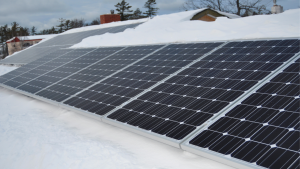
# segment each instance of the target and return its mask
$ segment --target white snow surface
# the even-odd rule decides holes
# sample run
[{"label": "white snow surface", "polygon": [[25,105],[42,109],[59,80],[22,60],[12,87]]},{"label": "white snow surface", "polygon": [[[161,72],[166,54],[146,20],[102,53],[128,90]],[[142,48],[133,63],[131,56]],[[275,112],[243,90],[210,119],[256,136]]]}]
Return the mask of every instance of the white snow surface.
[{"label": "white snow surface", "polygon": [[[152,140],[121,129],[110,125],[78,114],[25,96],[0,87],[0,106],[1,110],[0,123],[0,166],[4,169],[81,169],[173,169],[231,169],[231,167],[210,160]],[[0,75],[1,75],[16,68],[14,67],[0,66]]]},{"label": "white snow surface", "polygon": [[88,26],[77,28],[72,29],[64,32],[60,34],[63,34],[61,35],[66,34],[75,33],[80,32],[92,30],[106,28],[120,26],[132,24],[142,23],[147,21],[150,19],[146,18],[143,18],[145,19],[130,20],[126,21],[122,21],[114,22],[103,24],[98,25]]},{"label": "white snow surface", "polygon": [[0,65],[0,76],[4,74],[6,74],[6,73],[18,68],[19,67],[12,66],[8,66]]},{"label": "white snow surface", "polygon": [[157,16],[150,20],[138,26],[134,29],[128,29],[123,32],[117,33],[107,33],[102,35],[92,36],[84,39],[79,43],[72,46],[71,48],[110,46],[144,45],[147,44],[174,43],[194,42],[203,41],[230,40],[241,39],[271,38],[300,37],[300,22],[299,18],[300,14],[300,9],[288,10],[280,14],[264,15],[259,15],[240,18],[230,19],[226,17],[218,17],[215,22],[208,22],[195,20],[191,21],[190,19],[197,13],[204,9],[198,9],[200,10],[187,11],[183,12]]},{"label": "white snow surface", "polygon": [[[50,34],[48,35],[41,35],[27,36],[19,36],[17,37],[21,40],[26,40],[24,41],[28,40],[43,39],[47,39],[52,38],[58,35],[56,34]],[[12,38],[6,41],[7,42],[9,42],[15,39],[15,37]]]}]

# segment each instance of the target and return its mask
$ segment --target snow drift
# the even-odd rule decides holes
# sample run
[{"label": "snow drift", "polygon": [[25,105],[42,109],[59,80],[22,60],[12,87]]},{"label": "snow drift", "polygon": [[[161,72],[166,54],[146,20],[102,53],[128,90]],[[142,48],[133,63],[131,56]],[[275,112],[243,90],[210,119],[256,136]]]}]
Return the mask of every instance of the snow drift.
[{"label": "snow drift", "polygon": [[66,34],[75,33],[80,32],[93,30],[98,29],[108,28],[113,27],[126,25],[133,24],[141,23],[145,22],[149,20],[150,19],[147,18],[143,19],[133,20],[125,21],[113,22],[106,24],[104,24],[89,26],[79,28],[75,28],[64,32],[62,33],[61,34],[61,35]]},{"label": "snow drift", "polygon": [[117,33],[108,33],[101,35],[93,36],[83,39],[83,41],[71,47],[72,48],[87,47],[110,46],[137,45],[148,44],[187,42],[208,41],[219,40],[249,39],[262,38],[300,37],[300,28],[299,23],[300,9],[287,10],[284,13],[272,15],[262,15],[246,17],[243,18],[229,19],[225,17],[218,17],[215,22],[210,22],[190,20],[194,15],[204,9],[200,9],[198,10],[188,11],[165,15],[157,16],[133,29],[128,29],[123,32]]}]

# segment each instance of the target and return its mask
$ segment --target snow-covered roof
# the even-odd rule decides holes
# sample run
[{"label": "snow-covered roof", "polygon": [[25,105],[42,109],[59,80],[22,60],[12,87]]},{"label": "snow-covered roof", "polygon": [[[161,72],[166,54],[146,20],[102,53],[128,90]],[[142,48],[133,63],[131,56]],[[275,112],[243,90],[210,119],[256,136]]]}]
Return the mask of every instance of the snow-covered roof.
[{"label": "snow-covered roof", "polygon": [[[111,46],[141,45],[146,44],[174,43],[181,42],[213,41],[220,40],[250,39],[261,38],[273,38],[296,37],[300,37],[299,33],[300,27],[298,17],[300,14],[300,9],[288,10],[280,14],[266,15],[259,15],[233,19],[230,19],[226,17],[220,17],[214,22],[201,22],[197,20],[190,20],[194,15],[206,9],[199,9],[197,10],[189,11],[157,16],[138,26],[134,29],[128,29],[123,32],[117,33],[107,33],[102,35],[92,36],[82,40],[81,42],[70,48],[86,47]],[[234,14],[225,14],[234,17]],[[223,14],[225,13],[221,12],[219,13]]]},{"label": "snow-covered roof", "polygon": [[107,28],[113,27],[126,25],[133,24],[141,23],[145,22],[149,20],[149,18],[143,18],[145,19],[130,20],[126,21],[122,21],[114,22],[103,24],[91,26],[82,27],[78,28],[75,28],[64,32],[61,34],[66,34],[80,32],[92,30],[98,29]]},{"label": "snow-covered roof", "polygon": [[[18,39],[23,40],[31,40],[42,39],[46,39],[51,38],[57,36],[57,34],[53,34],[49,35],[41,35],[27,36],[18,36]],[[13,41],[16,37],[14,37],[6,41],[7,42]]]},{"label": "snow-covered roof", "polygon": [[229,13],[223,12],[216,10],[205,8],[201,8],[203,9],[199,9],[198,13],[194,14],[196,15],[202,12],[203,11],[207,10],[211,10],[216,12],[227,17],[231,19],[241,18],[241,16]]},{"label": "snow-covered roof", "polygon": [[219,11],[215,10],[217,12],[225,16],[226,16],[231,19],[241,18],[241,16],[229,13]]}]

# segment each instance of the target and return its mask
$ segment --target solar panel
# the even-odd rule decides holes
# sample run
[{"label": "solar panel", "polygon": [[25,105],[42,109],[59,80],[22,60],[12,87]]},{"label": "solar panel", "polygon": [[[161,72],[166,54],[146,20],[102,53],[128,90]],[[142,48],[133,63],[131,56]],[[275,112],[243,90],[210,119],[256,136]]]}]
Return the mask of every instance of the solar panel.
[{"label": "solar panel", "polygon": [[[39,47],[34,47],[27,49],[25,49],[19,53],[18,53],[15,55],[10,57],[3,60],[0,60],[0,64],[8,64],[19,65],[23,65],[30,62],[35,60],[39,58],[41,58],[41,56],[45,56],[52,53],[53,52],[63,48],[67,48],[73,45],[64,45],[62,46],[57,46]],[[18,57],[15,56],[19,55],[18,56]]]},{"label": "solar panel", "polygon": [[[42,58],[0,77],[0,82],[3,86],[29,96],[85,114],[95,115],[99,118],[104,115],[102,121],[127,129],[180,148],[179,144],[195,135],[202,128],[215,121],[220,120],[220,116],[231,110],[239,102],[263,84],[267,79],[271,79],[277,72],[287,66],[290,61],[295,61],[295,54],[299,53],[299,39],[290,39],[288,40],[271,40],[197,43],[124,47],[74,49],[76,50],[64,50]],[[269,103],[255,106],[277,106],[299,101],[299,97],[290,97],[288,101],[279,97],[280,91],[286,95],[293,86],[289,86],[277,92]],[[214,151],[232,151],[239,142],[235,144],[230,144],[228,149],[218,146],[214,146]],[[197,153],[201,147],[190,144],[181,146],[190,151]],[[241,103],[251,107],[256,99],[248,99],[249,102]],[[264,91],[259,98],[268,99],[270,94]],[[299,74],[288,71],[289,76],[293,77]],[[285,79],[285,74],[276,79]],[[231,133],[226,132],[224,136],[228,137]],[[270,91],[273,87],[265,87]],[[247,118],[241,121],[249,122]],[[229,117],[233,120],[237,117]]]},{"label": "solar panel", "polygon": [[[31,70],[44,65],[46,63],[56,58],[60,57],[69,52],[73,50],[74,49],[62,49],[49,53],[51,54],[48,54],[44,57],[36,60],[19,68],[9,72],[6,74],[1,76],[0,79],[0,83],[3,83],[12,79],[16,77],[21,76],[25,73],[29,72]],[[33,78],[39,75],[39,73],[33,73]]]},{"label": "solar panel", "polygon": [[[43,75],[46,74],[51,74],[51,71],[56,69],[57,68],[78,57],[90,51],[92,49],[81,49],[77,50],[73,50],[61,56],[51,60],[47,62],[42,65],[30,70],[31,71],[29,71],[11,79],[8,81],[4,82],[5,85],[15,88],[17,88],[33,80],[38,79]],[[49,75],[49,79],[53,80],[51,79]]]},{"label": "solar panel", "polygon": [[142,23],[137,23],[139,24],[132,24],[126,25],[107,28],[98,29],[87,31],[73,33],[65,34],[61,34],[44,42],[42,42],[33,47],[24,50],[19,53],[12,56],[6,59],[2,60],[0,60],[0,64],[6,64],[23,65],[31,62],[39,58],[43,57],[52,52],[58,50],[62,48],[67,48],[82,41],[82,39],[86,38],[90,36],[99,35],[107,33],[115,33],[124,31],[126,29],[130,28],[134,28],[140,24]]},{"label": "solar panel", "polygon": [[[140,62],[152,53],[165,46],[157,45],[152,46],[146,46],[128,47],[121,51],[89,67],[89,68],[72,75],[67,81],[72,80],[76,80],[88,82],[93,85],[79,87],[82,91],[65,101],[64,103],[76,109],[79,109],[100,115],[105,114],[135,95],[142,91],[150,85],[157,82],[150,82],[154,79],[146,74],[137,73],[143,70],[147,70]],[[131,67],[135,67],[135,72]],[[141,77],[143,74],[144,78]],[[135,77],[139,76],[139,78]]]},{"label": "solar panel", "polygon": [[[286,168],[295,169],[300,167],[299,164],[300,156],[299,152],[300,148],[300,98],[299,100],[300,76],[299,72],[300,64],[299,56],[294,59],[295,61],[283,67],[284,70],[272,76],[253,93],[224,114],[208,127],[196,134],[183,145],[183,149],[199,154],[204,152],[242,164],[249,167],[257,168],[261,167],[270,168]],[[299,52],[299,41],[296,44]]]},{"label": "solar panel", "polygon": [[[174,141],[183,139],[202,125],[209,119],[217,115],[220,111],[228,106],[232,105],[237,98],[248,91],[252,87],[280,66],[286,61],[295,55],[295,52],[300,52],[292,45],[299,41],[295,40],[280,41],[282,40],[274,40],[270,41],[258,41],[232,42],[215,51],[167,80],[138,98],[132,101],[103,119],[106,122],[122,124],[126,127],[135,128],[155,135],[159,137],[165,137]],[[182,46],[190,50],[184,52],[173,50],[172,55],[160,56],[165,57],[186,58],[186,52],[194,53],[191,47]],[[180,46],[173,45],[175,49]],[[193,44],[200,46],[202,44]]]}]

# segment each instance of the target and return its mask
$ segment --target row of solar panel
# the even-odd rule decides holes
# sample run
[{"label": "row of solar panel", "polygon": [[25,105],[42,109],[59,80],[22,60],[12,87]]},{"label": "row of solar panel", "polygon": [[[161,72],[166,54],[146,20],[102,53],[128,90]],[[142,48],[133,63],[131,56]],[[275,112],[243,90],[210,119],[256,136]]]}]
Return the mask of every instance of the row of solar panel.
[{"label": "row of solar panel", "polygon": [[300,168],[299,160],[300,140],[300,101],[299,97],[300,93],[300,76],[299,72],[300,66],[300,59],[298,57],[274,77],[269,80],[254,92],[232,108],[219,118],[212,122],[213,123],[190,138],[193,138],[183,144],[183,149],[190,150],[190,148],[205,152],[214,151],[216,156],[227,155],[222,157],[229,159],[231,157],[248,162],[250,167],[261,166],[268,168]]},{"label": "row of solar panel", "polygon": [[140,24],[140,23],[136,24],[132,24],[120,26],[106,28],[102,28],[93,30],[80,32],[65,34],[61,34],[48,40],[44,42],[40,42],[40,43],[32,47],[3,60],[0,60],[0,64],[4,64],[23,65],[31,62],[37,60],[35,59],[41,58],[46,56],[54,51],[57,51],[62,48],[68,48],[77,43],[81,42],[83,39],[91,36],[100,35],[107,33],[116,33],[124,31],[126,29],[130,28],[134,28]]},{"label": "row of solar panel", "polygon": [[[0,77],[0,83],[22,92],[59,103],[64,107],[100,115],[106,115],[103,121],[138,131],[143,131],[149,135],[169,140],[169,144],[176,143],[179,148],[180,143],[214,118],[218,117],[223,111],[233,106],[238,100],[258,86],[265,78],[275,74],[282,66],[287,65],[290,60],[294,59],[299,50],[299,39],[286,40],[251,41],[222,43],[202,43],[123,47],[90,49],[60,50]],[[241,142],[233,142],[225,146],[220,146],[225,142],[229,142],[228,139],[237,140],[246,137],[246,142],[253,138],[244,135],[250,131],[241,132],[238,128],[236,132],[244,133],[236,136],[232,133],[219,131],[214,128],[201,132],[189,145],[201,147],[199,140],[202,141],[211,134],[207,142],[215,140],[220,141],[219,145],[213,144],[210,150],[225,154],[224,151],[229,152],[228,148],[233,151],[237,148],[231,145],[247,146]],[[286,96],[288,92],[295,94],[291,89],[296,91],[297,77],[290,82],[294,86],[287,86],[285,90],[281,90],[276,93],[276,98],[263,94],[257,99],[256,95],[249,97],[250,101],[240,106],[257,105],[257,100],[273,98],[271,102],[258,106],[274,109],[271,105],[276,106],[283,104],[282,97]],[[241,120],[242,124],[236,125],[244,129],[252,119],[232,117],[224,119],[231,122],[220,122],[220,124],[236,124]],[[254,112],[253,119],[262,114],[267,113],[264,108]],[[299,110],[289,106],[286,110],[293,109],[299,117]],[[296,106],[299,99],[299,93],[292,105]],[[255,123],[247,128],[254,131],[253,126],[260,125]],[[227,130],[233,130],[236,126],[230,125]],[[245,110],[237,108],[239,113],[245,113]],[[263,162],[256,165],[267,166]],[[294,70],[300,67],[295,63]],[[204,133],[210,133],[198,139]],[[221,130],[226,128],[222,125]],[[263,143],[269,146],[270,143]],[[285,77],[286,73],[280,77]],[[263,132],[262,136],[266,137]]]}]

